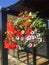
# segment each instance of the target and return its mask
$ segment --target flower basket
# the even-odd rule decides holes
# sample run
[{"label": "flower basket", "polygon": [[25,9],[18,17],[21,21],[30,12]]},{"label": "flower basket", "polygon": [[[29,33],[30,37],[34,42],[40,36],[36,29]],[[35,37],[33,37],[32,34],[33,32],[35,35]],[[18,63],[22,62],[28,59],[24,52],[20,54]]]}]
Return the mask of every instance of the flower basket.
[{"label": "flower basket", "polygon": [[13,50],[18,49],[22,50],[20,49],[27,49],[28,52],[28,49],[32,49],[33,47],[37,47],[41,45],[39,44],[41,44],[43,40],[42,41],[42,36],[44,33],[46,28],[46,24],[42,21],[44,20],[37,16],[38,13],[36,12],[37,13],[32,12],[34,13],[26,11],[24,12],[20,12],[22,13],[18,14],[18,16],[15,21],[12,21],[11,18],[8,18],[7,25],[6,24],[7,29],[6,33],[5,31],[6,37],[4,41],[4,48],[9,49],[13,49]]}]

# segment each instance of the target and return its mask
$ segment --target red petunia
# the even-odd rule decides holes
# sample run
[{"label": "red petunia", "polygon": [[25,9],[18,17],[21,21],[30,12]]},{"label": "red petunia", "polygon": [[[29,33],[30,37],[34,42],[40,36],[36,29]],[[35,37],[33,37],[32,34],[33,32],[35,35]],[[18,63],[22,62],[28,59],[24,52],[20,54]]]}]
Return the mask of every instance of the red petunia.
[{"label": "red petunia", "polygon": [[13,42],[9,42],[6,40],[4,40],[4,48],[9,49],[16,49],[17,45],[18,47],[17,43]]},{"label": "red petunia", "polygon": [[25,32],[26,35],[29,35],[32,30],[32,28],[28,27]]},{"label": "red petunia", "polygon": [[9,49],[16,49],[16,43],[12,42],[10,42],[9,45]]},{"label": "red petunia", "polygon": [[21,37],[22,35],[21,30],[19,28],[16,30],[16,34],[14,35]]},{"label": "red petunia", "polygon": [[12,34],[7,34],[7,36],[6,37],[11,40],[13,36]]},{"label": "red petunia", "polygon": [[15,30],[13,25],[9,22],[7,22],[7,31],[12,32],[10,33],[14,35],[16,32],[16,30]]},{"label": "red petunia", "polygon": [[9,47],[8,41],[4,40],[4,48],[8,49]]}]

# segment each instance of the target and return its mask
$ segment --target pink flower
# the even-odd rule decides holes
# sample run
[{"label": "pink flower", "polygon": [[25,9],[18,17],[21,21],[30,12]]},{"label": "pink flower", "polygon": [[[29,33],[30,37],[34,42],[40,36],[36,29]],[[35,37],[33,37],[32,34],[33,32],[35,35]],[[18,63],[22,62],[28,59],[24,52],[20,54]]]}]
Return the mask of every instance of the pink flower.
[{"label": "pink flower", "polygon": [[28,47],[32,47],[32,43],[30,43],[29,42]]},{"label": "pink flower", "polygon": [[34,43],[34,47],[36,47],[36,43]]},{"label": "pink flower", "polygon": [[35,36],[31,36],[31,39],[34,40],[35,38]]},{"label": "pink flower", "polygon": [[31,31],[30,34],[34,34],[34,31]]},{"label": "pink flower", "polygon": [[38,36],[36,37],[40,37],[40,33],[35,34]]},{"label": "pink flower", "polygon": [[21,38],[18,36],[16,36],[16,40],[19,40]]},{"label": "pink flower", "polygon": [[42,42],[42,38],[38,38],[39,42]]},{"label": "pink flower", "polygon": [[26,37],[26,40],[29,40],[27,41],[31,40],[31,36],[30,35]]},{"label": "pink flower", "polygon": [[26,32],[23,30],[22,29],[21,34],[24,34]]}]

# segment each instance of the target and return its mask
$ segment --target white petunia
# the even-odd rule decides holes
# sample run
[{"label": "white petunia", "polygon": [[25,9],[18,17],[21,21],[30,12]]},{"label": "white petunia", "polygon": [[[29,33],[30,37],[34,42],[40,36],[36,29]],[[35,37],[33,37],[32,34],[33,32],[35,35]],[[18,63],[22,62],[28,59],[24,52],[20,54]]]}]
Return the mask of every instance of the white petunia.
[{"label": "white petunia", "polygon": [[31,39],[34,40],[35,38],[35,36],[31,36]]},{"label": "white petunia", "polygon": [[37,32],[37,29],[35,29],[34,32]]},{"label": "white petunia", "polygon": [[18,36],[16,36],[16,40],[19,40],[21,38]]},{"label": "white petunia", "polygon": [[26,32],[23,30],[22,29],[21,34],[24,34]]},{"label": "white petunia", "polygon": [[26,37],[27,42],[28,41],[31,40],[31,36],[30,35]]},{"label": "white petunia", "polygon": [[39,42],[42,42],[42,38],[38,38]]},{"label": "white petunia", "polygon": [[39,37],[40,37],[40,33],[37,33],[36,36]]},{"label": "white petunia", "polygon": [[30,43],[29,42],[28,47],[32,47],[32,43]]},{"label": "white petunia", "polygon": [[34,47],[36,47],[36,43],[34,43]]},{"label": "white petunia", "polygon": [[31,31],[30,34],[34,34],[34,31]]},{"label": "white petunia", "polygon": [[24,37],[21,37],[21,41],[25,40],[24,39]]}]

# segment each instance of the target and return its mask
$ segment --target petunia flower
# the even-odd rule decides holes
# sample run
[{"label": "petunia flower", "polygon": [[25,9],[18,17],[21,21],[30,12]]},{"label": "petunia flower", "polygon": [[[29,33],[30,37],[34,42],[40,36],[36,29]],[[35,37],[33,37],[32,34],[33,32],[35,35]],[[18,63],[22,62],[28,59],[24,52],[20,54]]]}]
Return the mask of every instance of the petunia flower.
[{"label": "petunia flower", "polygon": [[12,34],[7,34],[7,36],[6,37],[11,40],[13,36]]},{"label": "petunia flower", "polygon": [[14,35],[16,32],[16,30],[15,30],[13,25],[9,22],[7,22],[7,31],[8,31],[12,34]]},{"label": "petunia flower", "polygon": [[31,31],[30,34],[34,34],[34,31]]},{"label": "petunia flower", "polygon": [[32,30],[32,28],[28,27],[25,32],[25,35],[29,35]]},{"label": "petunia flower", "polygon": [[29,48],[32,47],[32,43],[29,43],[28,46]]},{"label": "petunia flower", "polygon": [[21,34],[24,34],[26,32],[23,30],[22,29]]},{"label": "petunia flower", "polygon": [[35,36],[31,36],[31,39],[34,40],[35,38]]},{"label": "petunia flower", "polygon": [[17,45],[17,43],[13,42],[9,42],[6,40],[4,40],[4,48],[9,49],[16,49]]},{"label": "petunia flower", "polygon": [[38,38],[38,41],[41,42],[42,42],[42,38]]},{"label": "petunia flower", "polygon": [[36,43],[35,42],[33,46],[36,47]]},{"label": "petunia flower", "polygon": [[9,47],[8,41],[6,40],[2,41],[4,42],[4,48],[8,49]]},{"label": "petunia flower", "polygon": [[27,42],[28,41],[31,40],[31,36],[30,35],[26,37]]},{"label": "petunia flower", "polygon": [[36,36],[39,37],[40,37],[40,33],[37,33]]},{"label": "petunia flower", "polygon": [[16,30],[16,34],[14,35],[21,37],[22,36],[21,31],[19,28]]},{"label": "petunia flower", "polygon": [[21,37],[21,41],[25,40],[24,39],[24,37]]},{"label": "petunia flower", "polygon": [[16,40],[19,40],[21,38],[18,36],[16,36]]}]

